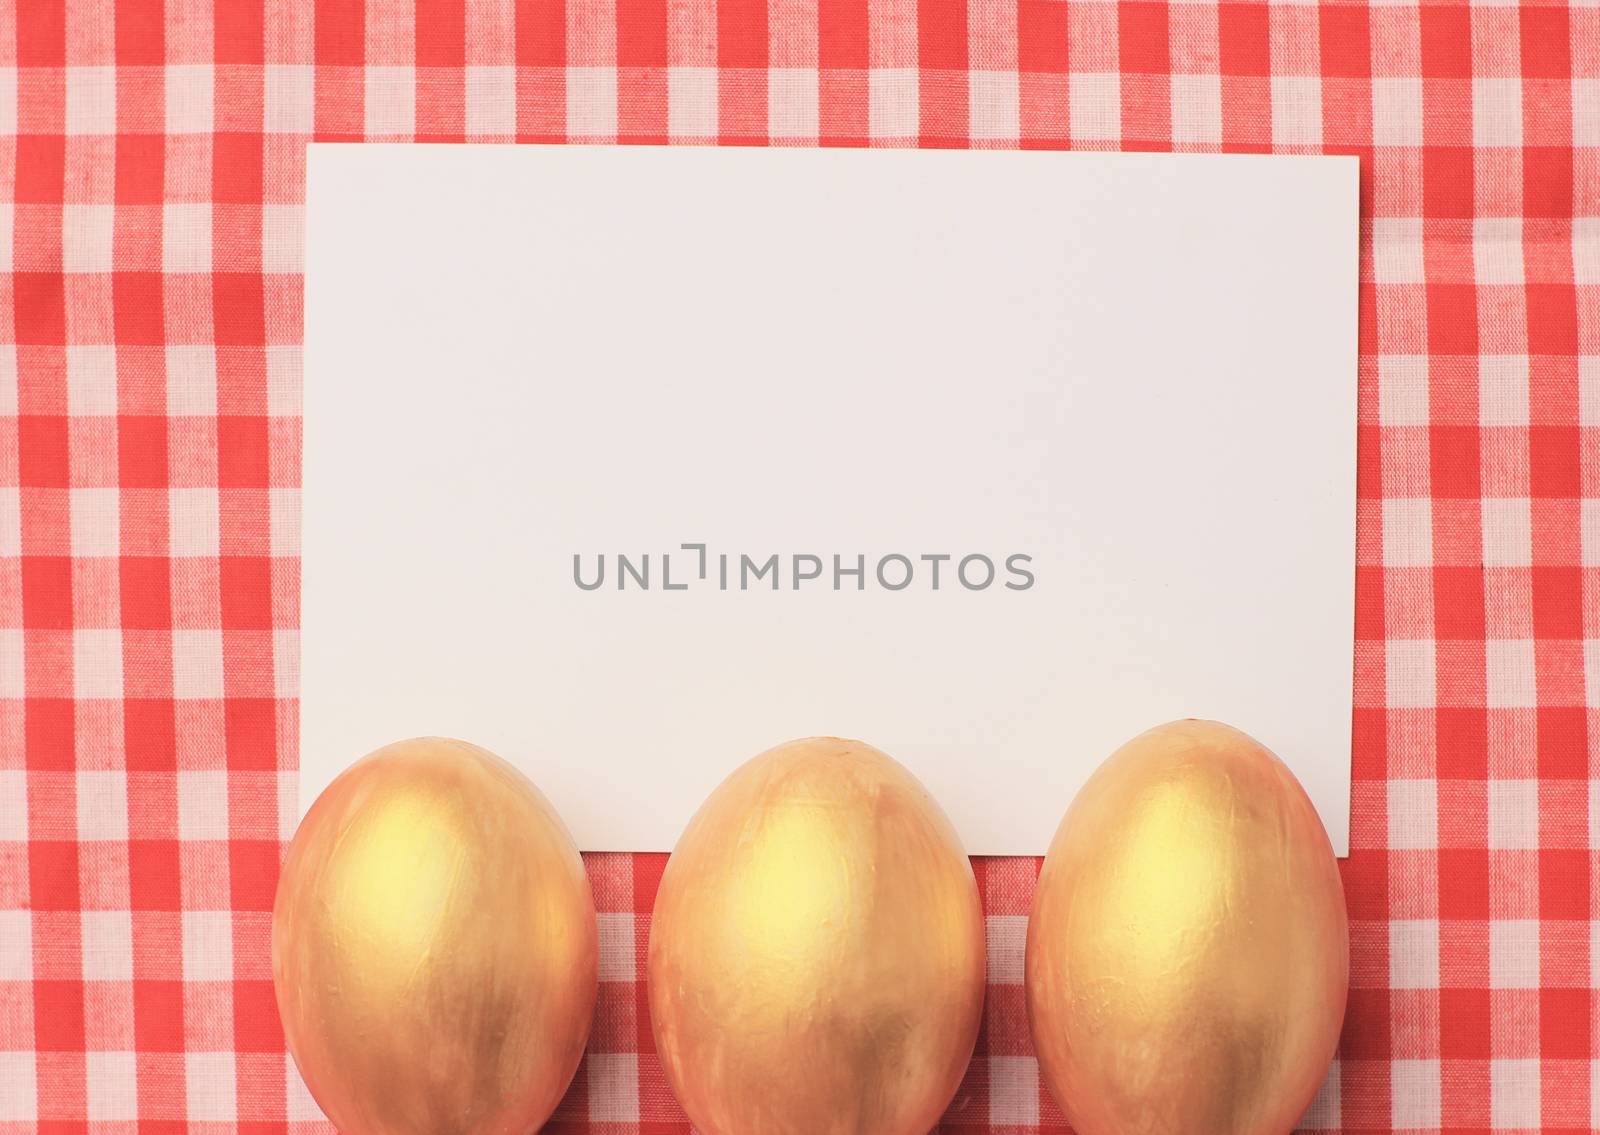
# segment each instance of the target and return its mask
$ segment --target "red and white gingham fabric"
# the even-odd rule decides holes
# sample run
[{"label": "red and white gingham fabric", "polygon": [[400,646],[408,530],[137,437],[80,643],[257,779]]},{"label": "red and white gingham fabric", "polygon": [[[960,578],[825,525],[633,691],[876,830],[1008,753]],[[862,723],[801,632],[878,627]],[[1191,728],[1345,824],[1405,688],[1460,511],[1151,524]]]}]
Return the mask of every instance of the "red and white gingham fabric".
[{"label": "red and white gingham fabric", "polygon": [[[302,179],[307,139],[1075,147],[1357,153],[1363,162],[1358,626],[1353,853],[1344,868],[1352,925],[1352,996],[1339,1060],[1304,1126],[1325,1130],[1576,1131],[1600,1128],[1599,924],[1600,746],[1600,8],[1547,5],[1112,0],[483,0],[0,0],[0,1135],[253,1135],[326,1129],[286,1060],[269,981],[268,913],[295,790]],[[687,1132],[652,1053],[639,974],[661,856],[590,857],[600,911],[603,992],[590,1054],[552,1129],[577,1133]],[[976,1133],[1062,1130],[1031,1058],[1019,981],[1033,860],[979,862],[989,922],[990,982],[985,1032],[944,1131]]]}]

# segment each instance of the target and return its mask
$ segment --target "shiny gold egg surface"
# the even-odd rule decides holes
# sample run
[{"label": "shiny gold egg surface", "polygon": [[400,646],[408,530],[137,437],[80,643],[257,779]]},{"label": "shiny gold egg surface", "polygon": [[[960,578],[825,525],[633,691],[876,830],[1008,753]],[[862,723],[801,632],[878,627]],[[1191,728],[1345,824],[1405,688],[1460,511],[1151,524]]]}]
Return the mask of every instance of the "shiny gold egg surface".
[{"label": "shiny gold egg surface", "polygon": [[778,746],[740,767],[708,797],[681,837],[663,874],[654,911],[648,957],[649,997],[655,1041],[671,1086],[698,1130],[707,1135],[926,1135],[952,1098],[973,1050],[984,997],[985,936],[974,874],[952,826],[921,784],[904,768],[868,744],[834,738],[810,738]]},{"label": "shiny gold egg surface", "polygon": [[1113,754],[1078,793],[1052,842],[1036,889],[1025,953],[1027,1007],[1042,1074],[1079,1135],[1286,1135],[1304,1113],[1329,1068],[1345,1011],[1348,970],[1346,909],[1335,857],[1323,827],[1302,787],[1272,753],[1243,733],[1216,722],[1185,720],[1146,731]]},{"label": "shiny gold egg surface", "polygon": [[281,875],[272,924],[273,981],[289,1047],[313,1097],[344,1135],[526,1135],[548,1119],[577,1068],[589,1030],[597,991],[598,941],[592,894],[577,850],[553,807],[519,771],[485,750],[459,741],[426,737],[390,745],[354,764],[313,803],[294,837]]}]

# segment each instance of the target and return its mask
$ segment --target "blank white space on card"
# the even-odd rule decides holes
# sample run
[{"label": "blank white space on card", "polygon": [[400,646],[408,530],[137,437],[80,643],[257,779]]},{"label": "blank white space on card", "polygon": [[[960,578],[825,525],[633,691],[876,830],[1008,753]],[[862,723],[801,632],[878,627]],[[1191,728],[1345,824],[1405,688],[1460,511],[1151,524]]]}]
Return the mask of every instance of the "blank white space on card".
[{"label": "blank white space on card", "polygon": [[1356,420],[1357,183],[1355,159],[985,152],[313,145],[308,159],[301,806],[356,757],[388,741],[418,734],[460,735],[511,758],[552,797],[584,849],[668,849],[705,794],[749,755],[796,736],[834,734],[867,739],[913,769],[951,816],[973,854],[1041,853],[1081,781],[1123,740],[1166,719],[1200,715],[1234,723],[1278,751],[1309,790],[1341,855],[1347,850],[1351,736]]}]

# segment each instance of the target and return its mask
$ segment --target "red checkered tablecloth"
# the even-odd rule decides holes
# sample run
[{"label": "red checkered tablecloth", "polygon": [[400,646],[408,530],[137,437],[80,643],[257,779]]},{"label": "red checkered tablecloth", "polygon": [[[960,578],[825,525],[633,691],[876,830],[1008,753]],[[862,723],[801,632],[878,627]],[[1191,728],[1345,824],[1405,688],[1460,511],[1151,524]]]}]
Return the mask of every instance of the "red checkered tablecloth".
[{"label": "red checkered tablecloth", "polygon": [[[270,985],[267,927],[279,856],[295,820],[302,164],[307,139],[1116,148],[1351,153],[1362,158],[1359,557],[1352,854],[1343,868],[1352,922],[1352,993],[1341,1053],[1304,1126],[1336,1130],[1589,1130],[1600,1126],[1599,924],[1600,766],[1600,9],[1556,4],[1172,0],[220,0],[0,0],[0,1135],[256,1135],[326,1127],[286,1058]],[[590,1052],[553,1128],[579,1133],[687,1132],[651,1048],[640,969],[662,856],[590,856],[600,913],[603,992]],[[988,916],[991,988],[979,1050],[942,1131],[975,1133],[1062,1130],[1030,1054],[1019,978],[1034,860],[978,862]]]}]

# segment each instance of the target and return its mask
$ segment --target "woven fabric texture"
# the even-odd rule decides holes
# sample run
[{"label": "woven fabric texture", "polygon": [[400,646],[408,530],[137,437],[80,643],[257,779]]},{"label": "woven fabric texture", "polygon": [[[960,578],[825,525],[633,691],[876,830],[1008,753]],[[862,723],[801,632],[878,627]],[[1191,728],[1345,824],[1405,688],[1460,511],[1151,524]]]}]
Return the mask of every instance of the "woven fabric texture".
[{"label": "woven fabric texture", "polygon": [[[0,1135],[259,1135],[327,1130],[286,1057],[269,979],[268,926],[278,860],[295,821],[302,180],[308,139],[1144,149],[1358,154],[1362,163],[1359,554],[1352,854],[1343,866],[1352,924],[1352,995],[1339,1058],[1304,1127],[1355,1131],[1574,1131],[1600,1127],[1599,927],[1600,745],[1600,9],[1562,4],[979,0],[0,0]],[[651,1049],[640,969],[662,856],[590,856],[600,913],[603,992],[590,1052],[551,1129],[571,1133],[688,1132]],[[1032,1059],[1020,989],[1023,933],[1037,862],[979,861],[988,919],[990,990],[979,1048],[943,1132],[1064,1131]]]}]

